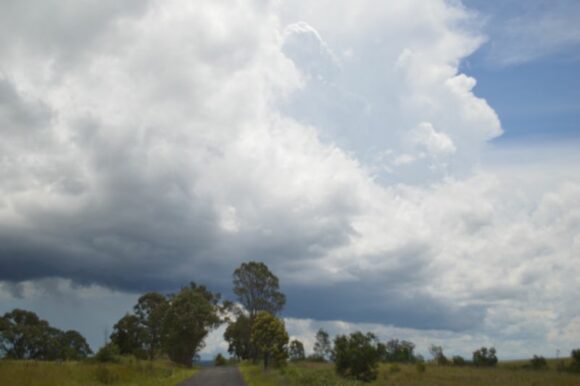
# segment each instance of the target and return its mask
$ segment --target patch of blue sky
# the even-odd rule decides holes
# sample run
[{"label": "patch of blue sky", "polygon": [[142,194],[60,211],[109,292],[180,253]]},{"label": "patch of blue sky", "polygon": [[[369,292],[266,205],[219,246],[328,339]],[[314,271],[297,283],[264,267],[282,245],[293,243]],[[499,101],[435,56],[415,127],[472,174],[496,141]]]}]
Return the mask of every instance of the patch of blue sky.
[{"label": "patch of blue sky", "polygon": [[[488,37],[488,42],[462,63],[461,71],[477,79],[476,95],[486,99],[499,115],[505,134],[494,140],[495,144],[507,144],[517,141],[554,141],[580,139],[580,33],[580,29],[569,25],[570,14],[580,16],[580,2],[575,2],[575,6],[569,1],[542,2],[537,0],[527,1],[495,1],[465,0],[465,5],[478,11],[488,21],[483,31]],[[545,39],[539,38],[540,34],[553,35]],[[528,41],[530,46],[522,49],[524,42]],[[511,27],[517,24],[517,30]],[[522,51],[511,56],[517,50]]]}]

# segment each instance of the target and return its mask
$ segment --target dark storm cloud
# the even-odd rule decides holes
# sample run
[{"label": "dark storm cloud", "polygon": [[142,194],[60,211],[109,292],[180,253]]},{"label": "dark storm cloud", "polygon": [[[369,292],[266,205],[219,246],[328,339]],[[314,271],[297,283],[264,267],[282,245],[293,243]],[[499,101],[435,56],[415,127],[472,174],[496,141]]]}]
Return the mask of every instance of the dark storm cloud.
[{"label": "dark storm cloud", "polygon": [[306,316],[316,320],[346,320],[350,322],[373,323],[418,329],[438,329],[455,331],[476,330],[484,320],[486,309],[480,306],[455,306],[418,291],[405,291],[384,289],[384,283],[378,282],[354,282],[338,286],[321,288],[290,288],[288,292],[288,304],[286,315],[292,317],[302,318]]}]

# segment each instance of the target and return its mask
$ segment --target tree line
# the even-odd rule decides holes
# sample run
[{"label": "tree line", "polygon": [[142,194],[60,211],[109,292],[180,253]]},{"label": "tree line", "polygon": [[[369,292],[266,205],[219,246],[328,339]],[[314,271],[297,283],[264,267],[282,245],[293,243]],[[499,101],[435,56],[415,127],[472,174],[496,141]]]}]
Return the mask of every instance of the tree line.
[{"label": "tree line", "polygon": [[[418,371],[425,371],[424,358],[415,352],[415,345],[411,341],[392,339],[383,343],[372,333],[354,332],[348,335],[339,335],[331,339],[328,333],[321,328],[316,334],[312,355],[306,357],[303,343],[296,339],[290,341],[283,319],[279,316],[286,303],[286,296],[280,291],[279,280],[264,263],[252,261],[241,264],[234,272],[232,281],[236,302],[222,301],[221,295],[193,282],[176,293],[166,295],[156,292],[148,292],[140,297],[131,312],[126,313],[114,326],[108,342],[96,353],[95,358],[100,361],[116,361],[122,355],[131,355],[141,359],[168,358],[176,363],[190,367],[204,345],[204,340],[210,331],[225,323],[224,339],[228,342],[228,351],[234,359],[261,362],[265,368],[285,366],[288,361],[302,361],[333,362],[337,373],[344,377],[370,382],[377,377],[379,363],[416,363]],[[62,331],[53,327],[30,311],[16,309],[0,317],[0,356],[13,359],[56,360],[80,360],[88,357],[93,353],[83,336],[74,330]],[[496,348],[482,347],[474,351],[470,361],[460,356],[446,357],[441,346],[432,345],[429,350],[435,364],[442,365],[493,367],[498,363]],[[560,369],[580,372],[580,349],[572,351],[572,362]],[[534,356],[527,367],[538,369],[547,367],[546,359]],[[221,354],[216,358],[216,364],[221,365],[227,362]]]},{"label": "tree line", "polygon": [[46,321],[41,319],[33,312],[20,309],[16,309],[3,315],[0,319],[0,356],[10,359],[53,360],[80,360],[88,357],[92,352],[84,337],[78,332],[74,330],[63,331],[52,326]]}]

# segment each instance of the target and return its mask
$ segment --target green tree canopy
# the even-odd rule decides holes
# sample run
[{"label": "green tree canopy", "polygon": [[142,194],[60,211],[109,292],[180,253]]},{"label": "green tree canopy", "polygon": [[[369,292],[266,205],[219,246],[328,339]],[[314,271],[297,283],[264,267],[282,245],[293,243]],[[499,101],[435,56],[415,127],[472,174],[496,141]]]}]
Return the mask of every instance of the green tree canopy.
[{"label": "green tree canopy", "polygon": [[321,360],[326,360],[331,357],[332,351],[332,344],[328,333],[324,329],[319,329],[316,335],[313,349],[315,357]]},{"label": "green tree canopy", "polygon": [[334,343],[334,353],[335,367],[338,374],[342,376],[368,382],[376,379],[378,372],[378,363],[381,356],[378,339],[371,333],[364,334],[361,332],[354,332],[350,336],[342,335],[336,337]]},{"label": "green tree canopy", "polygon": [[286,297],[279,289],[279,280],[268,268],[264,263],[252,261],[247,263],[242,263],[240,267],[235,270],[233,276],[234,292],[240,302],[246,309],[249,313],[252,321],[259,311],[265,311],[275,315],[282,310],[286,302]]},{"label": "green tree canopy", "polygon": [[435,363],[439,365],[445,365],[449,364],[449,360],[448,359],[444,354],[442,346],[431,345],[429,349],[429,351]]},{"label": "green tree canopy", "polygon": [[91,353],[91,349],[82,335],[75,331],[64,332],[56,328],[50,326],[48,322],[41,319],[33,312],[19,309],[15,309],[5,314],[0,320],[0,353],[11,359],[60,360],[75,360],[84,358]]},{"label": "green tree canopy", "polygon": [[496,349],[493,347],[489,348],[489,349],[485,347],[481,347],[481,348],[473,352],[473,363],[475,366],[490,367],[495,366],[498,361],[496,354]]},{"label": "green tree canopy", "polygon": [[301,361],[305,359],[305,352],[303,343],[300,341],[295,339],[290,342],[289,349],[288,351],[290,360],[295,361]]},{"label": "green tree canopy", "polygon": [[410,363],[415,362],[415,356],[414,354],[415,344],[409,341],[404,340],[400,341],[397,339],[392,339],[387,342],[386,345],[385,357],[383,359],[387,362],[393,362]]},{"label": "green tree canopy", "polygon": [[251,342],[258,350],[264,361],[264,367],[268,368],[272,361],[275,367],[283,366],[286,362],[287,354],[287,346],[289,338],[285,328],[284,322],[267,312],[261,311],[256,317],[252,326]]},{"label": "green tree canopy", "polygon": [[111,341],[118,347],[121,355],[125,355],[132,354],[142,359],[145,355],[144,345],[145,335],[145,329],[140,325],[139,320],[135,315],[126,313],[114,326],[113,332],[110,336]]},{"label": "green tree canopy", "polygon": [[150,292],[141,296],[134,308],[134,312],[143,331],[143,347],[146,352],[149,359],[153,359],[157,356],[161,354],[164,337],[163,334],[163,327],[165,315],[169,306],[167,299],[164,295],[156,292]]},{"label": "green tree canopy", "polygon": [[64,360],[78,360],[83,359],[87,357],[93,353],[85,338],[78,332],[74,330],[69,330],[61,334],[59,348],[60,346],[60,358]]},{"label": "green tree canopy", "polygon": [[229,323],[224,333],[224,339],[229,343],[228,352],[237,358],[246,360],[251,358],[252,351],[251,340],[251,322],[248,316],[240,313],[235,321]]},{"label": "green tree canopy", "polygon": [[220,311],[218,305],[219,295],[212,293],[202,286],[193,283],[188,287],[183,288],[180,292],[169,299],[169,306],[164,321],[165,348],[171,360],[191,368],[194,357],[203,346],[203,341],[209,332],[221,324]]}]

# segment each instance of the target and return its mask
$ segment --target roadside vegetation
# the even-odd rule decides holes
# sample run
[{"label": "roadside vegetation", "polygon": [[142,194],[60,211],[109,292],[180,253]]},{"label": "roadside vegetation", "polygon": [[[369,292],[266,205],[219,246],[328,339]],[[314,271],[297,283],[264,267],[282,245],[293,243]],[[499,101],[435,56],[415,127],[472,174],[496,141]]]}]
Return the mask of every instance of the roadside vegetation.
[{"label": "roadside vegetation", "polygon": [[421,372],[417,364],[391,364],[383,363],[379,365],[377,379],[369,383],[343,378],[337,375],[331,363],[303,363],[290,363],[285,369],[265,371],[259,366],[248,363],[242,365],[240,369],[248,386],[361,386],[365,385],[382,386],[463,386],[469,385],[480,386],[576,386],[580,384],[579,376],[571,373],[558,371],[554,368],[544,371],[537,371],[521,368],[511,368],[501,366],[494,368],[439,366],[430,363],[424,364],[425,370]]},{"label": "roadside vegetation", "polygon": [[534,354],[529,361],[500,363],[495,347],[478,347],[468,359],[457,355],[447,357],[442,346],[433,345],[429,348],[430,358],[426,359],[415,352],[415,343],[405,340],[392,339],[382,342],[374,333],[357,331],[332,337],[323,329],[318,330],[314,338],[313,353],[307,356],[302,342],[290,338],[280,314],[286,303],[286,296],[280,291],[279,280],[264,263],[251,261],[240,265],[233,273],[233,292],[236,297],[235,302],[223,301],[219,294],[193,282],[176,293],[166,295],[151,291],[141,296],[131,311],[126,313],[115,325],[105,344],[94,354],[83,336],[75,330],[61,331],[31,312],[17,309],[5,314],[0,321],[0,385],[20,386],[37,385],[55,386],[130,385],[172,386],[193,374],[192,366],[210,331],[225,323],[224,339],[228,342],[229,361],[220,353],[213,359],[216,367],[238,362],[248,386],[288,386],[416,385],[480,385],[551,385],[580,385],[580,349],[573,350],[569,358],[555,361]]},{"label": "roadside vegetation", "polygon": [[124,358],[118,363],[104,363],[88,360],[80,362],[76,361],[59,362],[37,361],[28,360],[24,361],[6,360],[0,361],[0,385],[17,386],[98,386],[106,385],[121,386],[174,386],[180,382],[192,376],[196,370],[177,366],[167,361],[145,361],[128,358]]}]

